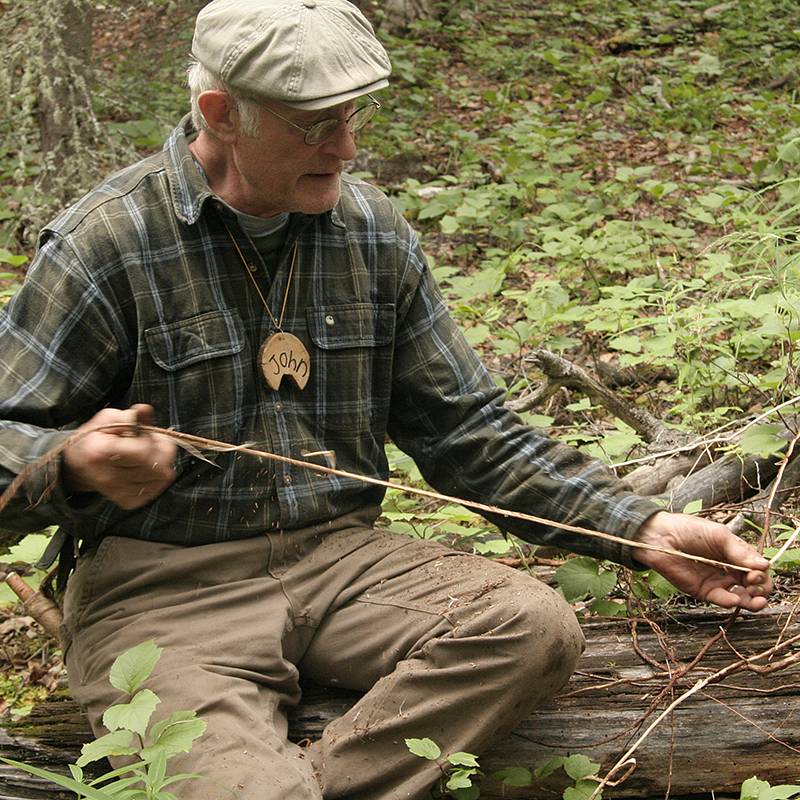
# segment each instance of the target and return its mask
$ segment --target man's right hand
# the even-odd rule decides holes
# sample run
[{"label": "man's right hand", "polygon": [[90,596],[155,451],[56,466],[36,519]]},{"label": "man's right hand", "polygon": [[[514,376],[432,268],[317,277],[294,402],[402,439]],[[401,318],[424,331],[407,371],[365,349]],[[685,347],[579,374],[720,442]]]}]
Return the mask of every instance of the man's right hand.
[{"label": "man's right hand", "polygon": [[[97,492],[125,510],[134,510],[152,501],[170,486],[177,476],[173,467],[177,452],[176,443],[167,437],[137,432],[135,426],[152,424],[154,411],[151,405],[137,404],[126,410],[108,408],[102,410],[76,430],[87,433],[72,444],[62,453],[63,483],[66,493]],[[115,423],[127,423],[131,426],[102,430],[97,429]]]}]

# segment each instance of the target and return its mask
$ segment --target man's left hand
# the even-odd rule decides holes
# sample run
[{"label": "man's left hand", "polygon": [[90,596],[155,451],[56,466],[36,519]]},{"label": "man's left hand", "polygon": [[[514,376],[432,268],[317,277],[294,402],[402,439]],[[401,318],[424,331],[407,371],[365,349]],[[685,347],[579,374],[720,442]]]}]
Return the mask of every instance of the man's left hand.
[{"label": "man's left hand", "polygon": [[767,598],[773,587],[768,571],[770,563],[724,525],[693,516],[662,511],[649,518],[641,527],[633,539],[638,541],[747,568],[747,572],[726,569],[680,557],[644,549],[636,549],[635,557],[648,567],[654,569],[682,591],[699,599],[727,608],[740,607],[757,612],[767,606]]}]

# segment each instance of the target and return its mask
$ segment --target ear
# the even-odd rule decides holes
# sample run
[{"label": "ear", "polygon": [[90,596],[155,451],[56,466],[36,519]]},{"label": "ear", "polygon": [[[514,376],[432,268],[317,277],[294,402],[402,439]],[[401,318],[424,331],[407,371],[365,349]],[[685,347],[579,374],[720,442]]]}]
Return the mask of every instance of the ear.
[{"label": "ear", "polygon": [[210,90],[201,93],[197,100],[198,106],[209,128],[210,133],[215,137],[224,142],[231,143],[238,138],[238,121],[232,99],[226,92],[215,90]]}]

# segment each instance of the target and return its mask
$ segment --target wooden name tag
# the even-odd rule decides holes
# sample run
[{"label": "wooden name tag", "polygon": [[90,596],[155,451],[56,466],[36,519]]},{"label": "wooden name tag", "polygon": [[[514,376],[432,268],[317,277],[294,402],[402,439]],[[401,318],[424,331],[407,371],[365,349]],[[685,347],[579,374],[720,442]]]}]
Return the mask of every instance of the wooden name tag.
[{"label": "wooden name tag", "polygon": [[278,389],[284,376],[288,375],[301,391],[306,386],[310,372],[310,356],[304,344],[293,334],[280,332],[272,335],[262,344],[259,354],[259,361],[267,383],[274,390]]}]

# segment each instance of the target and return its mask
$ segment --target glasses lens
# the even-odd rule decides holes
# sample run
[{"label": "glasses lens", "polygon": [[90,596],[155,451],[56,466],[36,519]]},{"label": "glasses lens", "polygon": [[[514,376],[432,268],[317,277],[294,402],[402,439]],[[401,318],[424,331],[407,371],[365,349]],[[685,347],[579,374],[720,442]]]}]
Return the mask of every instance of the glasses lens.
[{"label": "glasses lens", "polygon": [[339,120],[335,118],[330,118],[321,121],[311,126],[308,130],[305,136],[305,140],[306,144],[311,145],[320,144],[333,136],[339,124]]},{"label": "glasses lens", "polygon": [[374,116],[378,108],[376,104],[371,103],[359,109],[352,114],[348,120],[349,129],[354,133],[364,127]]}]

